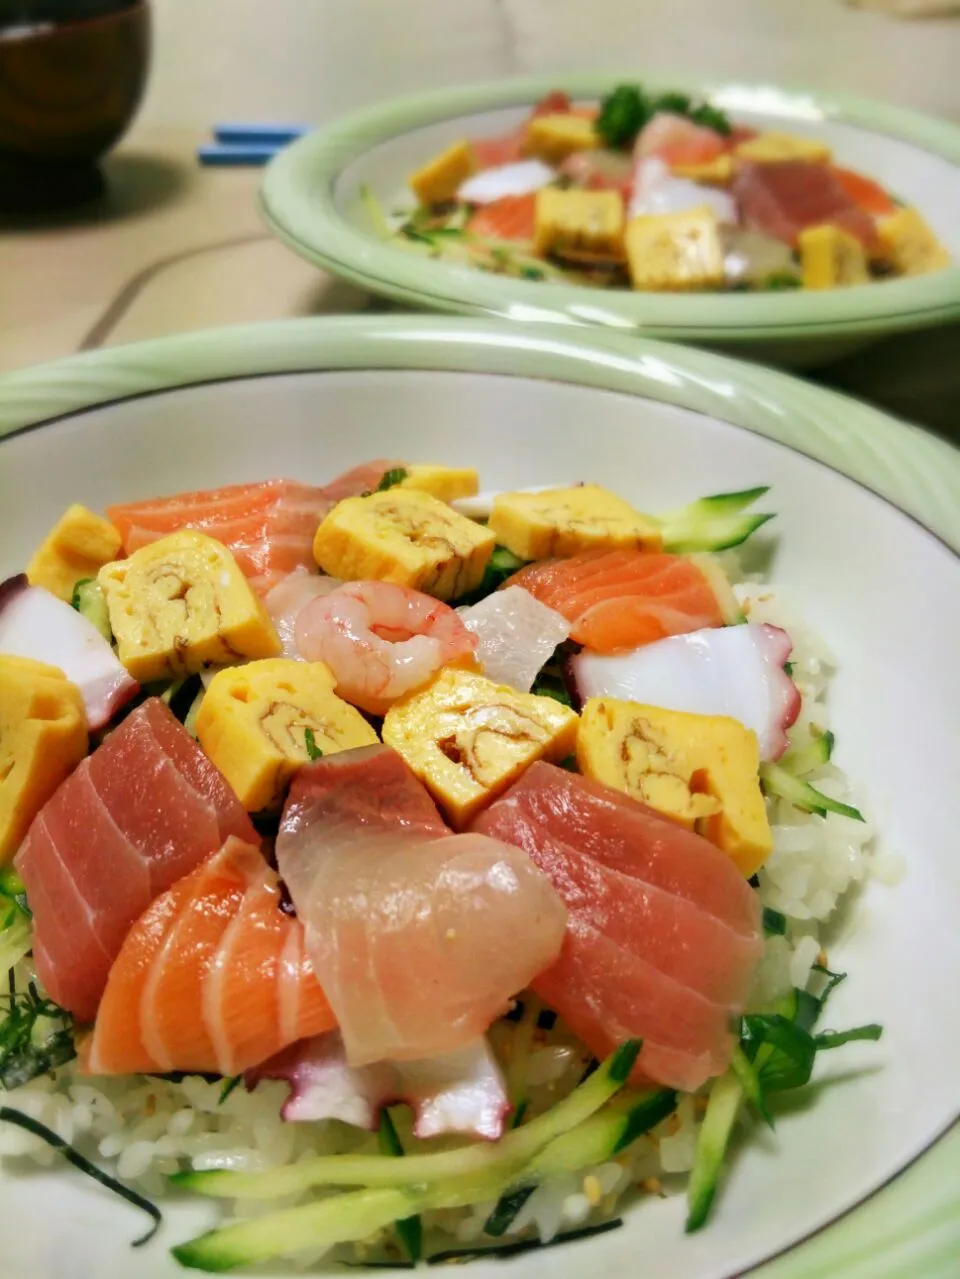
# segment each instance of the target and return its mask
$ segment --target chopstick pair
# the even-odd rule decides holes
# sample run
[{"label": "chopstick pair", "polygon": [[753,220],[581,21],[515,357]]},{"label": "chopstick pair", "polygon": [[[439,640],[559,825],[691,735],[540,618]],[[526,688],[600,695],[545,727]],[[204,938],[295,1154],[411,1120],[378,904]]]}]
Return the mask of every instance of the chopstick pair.
[{"label": "chopstick pair", "polygon": [[261,166],[269,162],[277,152],[306,133],[308,127],[297,125],[245,123],[230,123],[216,126],[213,131],[215,143],[201,145],[197,150],[197,158],[200,164],[206,166]]}]

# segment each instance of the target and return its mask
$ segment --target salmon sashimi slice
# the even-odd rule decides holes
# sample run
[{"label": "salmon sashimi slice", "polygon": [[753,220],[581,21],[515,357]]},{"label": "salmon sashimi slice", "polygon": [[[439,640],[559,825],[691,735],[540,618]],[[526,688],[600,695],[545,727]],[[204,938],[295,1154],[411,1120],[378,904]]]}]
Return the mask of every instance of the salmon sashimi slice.
[{"label": "salmon sashimi slice", "polygon": [[351,469],[324,487],[315,487],[281,479],[182,494],[107,508],[109,518],[121,534],[126,554],[183,527],[203,531],[227,546],[254,587],[262,594],[298,567],[315,568],[312,553],[313,539],[320,522],[338,500],[375,488],[392,464],[389,460],[377,460]]},{"label": "salmon sashimi slice", "polygon": [[835,171],[825,164],[811,161],[785,161],[780,163],[740,165],[734,180],[732,191],[745,226],[796,246],[799,232],[809,227],[825,224],[835,225],[847,231],[869,247],[877,239],[874,219],[851,198]]},{"label": "salmon sashimi slice", "polygon": [[82,1022],[92,1022],[112,964],[130,928],[152,900],[216,851],[231,834],[256,844],[256,831],[228,784],[163,702],[154,697],[130,714],[64,782],[37,815],[15,860],[24,881],[34,920],[34,950],[38,976],[52,998]]},{"label": "salmon sashimi slice", "polygon": [[669,636],[724,625],[723,612],[707,575],[693,561],[677,555],[632,549],[589,551],[566,559],[538,562],[522,569],[504,584],[522,586],[544,604],[562,614],[571,624],[571,638],[600,654],[625,651]]},{"label": "salmon sashimi slice", "polygon": [[760,902],[728,857],[709,842],[624,795],[555,766],[538,762],[501,798],[475,820],[471,829],[518,845],[546,873],[568,908],[568,927],[559,961],[533,981],[533,989],[564,1018],[596,1056],[605,1056],[624,1038],[640,1037],[644,1042],[635,1078],[691,1091],[728,1067],[736,1040],[733,1028],[749,994],[763,947]]},{"label": "salmon sashimi slice", "polygon": [[303,948],[303,924],[282,911],[279,879],[256,848],[231,836],[219,851],[155,900],[131,929],[111,970],[91,1036],[83,1053],[83,1068],[88,1075],[180,1071],[212,1072],[229,1077],[261,1064],[295,1042],[331,1030],[336,1022]]},{"label": "salmon sashimi slice", "polygon": [[466,229],[480,238],[522,242],[533,241],[535,222],[536,194],[526,195],[504,196],[479,208],[471,215],[466,224]]},{"label": "salmon sashimi slice", "polygon": [[896,202],[881,184],[853,170],[834,166],[832,172],[847,196],[860,208],[873,217],[883,217],[894,213],[897,208]]},{"label": "salmon sashimi slice", "polygon": [[638,135],[634,148],[635,159],[640,160],[653,156],[660,157],[667,165],[694,165],[710,163],[728,150],[727,140],[714,130],[697,124],[686,118],[667,112],[662,112],[655,115]]},{"label": "salmon sashimi slice", "polygon": [[333,754],[302,769],[292,785],[276,845],[277,866],[306,929],[306,948],[340,1027],[349,1066],[363,1066],[381,1060],[413,1061],[438,1056],[474,1042],[509,1008],[512,997],[555,960],[563,940],[566,911],[546,876],[516,847],[482,835],[451,835],[424,788],[397,754],[383,745]]}]

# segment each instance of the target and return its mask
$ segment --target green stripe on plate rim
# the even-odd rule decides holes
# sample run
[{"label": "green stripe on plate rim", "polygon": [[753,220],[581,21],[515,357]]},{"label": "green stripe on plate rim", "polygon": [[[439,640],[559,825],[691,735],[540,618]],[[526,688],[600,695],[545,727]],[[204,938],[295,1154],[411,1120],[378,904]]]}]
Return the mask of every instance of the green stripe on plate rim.
[{"label": "green stripe on plate rim", "polygon": [[260,192],[261,209],[271,229],[299,255],[354,282],[426,308],[643,331],[660,338],[743,341],[870,335],[932,326],[960,316],[960,265],[925,276],[811,294],[777,293],[766,295],[655,295],[508,279],[456,264],[428,260],[381,241],[373,233],[351,223],[336,207],[334,192],[338,177],[349,163],[373,147],[414,129],[477,112],[530,104],[559,83],[575,97],[598,97],[617,83],[640,79],[654,87],[675,87],[721,99],[725,93],[763,90],[795,101],[823,116],[902,140],[960,167],[960,129],[946,121],[850,95],[657,73],[646,76],[635,68],[621,73],[601,72],[529,77],[442,90],[390,100],[341,119],[283,149],[266,168]]},{"label": "green stripe on plate rim", "polygon": [[[666,402],[728,421],[815,459],[889,500],[960,553],[960,453],[946,442],[851,399],[770,370],[713,354],[612,333],[571,334],[551,326],[515,326],[491,320],[360,316],[298,320],[209,331],[102,350],[0,376],[0,439],[70,414],[129,398],[215,381],[318,370],[383,369],[437,369],[524,376],[585,385]],[[960,1124],[878,1192],[805,1241],[749,1272],[755,1279],[956,1279],[960,1242]],[[0,464],[0,501],[15,511],[19,494],[5,493]]]}]

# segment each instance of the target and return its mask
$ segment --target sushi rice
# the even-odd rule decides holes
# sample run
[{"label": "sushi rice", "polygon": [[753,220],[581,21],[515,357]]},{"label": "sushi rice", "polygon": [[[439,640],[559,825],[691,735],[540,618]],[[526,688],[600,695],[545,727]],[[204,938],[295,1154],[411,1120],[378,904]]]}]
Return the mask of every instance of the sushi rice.
[{"label": "sushi rice", "polygon": [[[168,1176],[182,1169],[262,1171],[324,1154],[377,1153],[376,1137],[335,1121],[293,1124],[282,1120],[279,1111],[289,1091],[284,1083],[262,1081],[253,1093],[238,1085],[225,1096],[225,1084],[190,1075],[177,1082],[154,1077],[86,1078],[72,1063],[21,1087],[12,1095],[19,1110],[42,1123],[131,1186],[162,1202]],[[874,856],[872,826],[837,814],[814,815],[775,798],[767,800],[775,847],[758,878],[762,904],[787,916],[786,934],[768,937],[748,1011],[765,1011],[794,987],[805,989],[815,978],[813,965],[826,962],[819,933],[841,900],[872,874],[890,884],[900,870],[894,858]],[[610,1162],[542,1182],[527,1200],[500,1242],[519,1236],[549,1240],[559,1233],[616,1216],[629,1192],[658,1195],[682,1192],[692,1165],[708,1084],[701,1095],[683,1097],[676,1112]],[[552,1013],[530,1034],[537,1001],[519,996],[527,1015],[501,1019],[488,1034],[509,1083],[521,1082],[530,1117],[547,1109],[576,1087],[592,1055]],[[793,639],[792,676],[802,694],[802,710],[789,736],[800,746],[828,728],[827,688],[836,661],[820,637],[796,615],[786,598],[772,586],[743,576],[735,553],[720,556],[748,620],[783,626]],[[467,1207],[424,1214],[428,1243],[439,1249],[457,1248],[480,1241],[492,1201]],[[18,1128],[0,1126],[0,1155],[12,1168],[20,1160],[51,1166],[59,1157],[42,1140]],[[825,794],[860,807],[861,796],[840,769],[828,762],[810,777]],[[310,1197],[308,1192],[283,1199],[227,1201],[227,1217],[237,1219],[296,1205]],[[342,1253],[354,1261],[399,1256],[393,1232],[384,1232]],[[393,1117],[407,1153],[448,1148],[455,1139],[414,1140],[403,1108],[394,1108]],[[288,1264],[300,1270],[314,1266],[330,1249],[300,1253]]]}]

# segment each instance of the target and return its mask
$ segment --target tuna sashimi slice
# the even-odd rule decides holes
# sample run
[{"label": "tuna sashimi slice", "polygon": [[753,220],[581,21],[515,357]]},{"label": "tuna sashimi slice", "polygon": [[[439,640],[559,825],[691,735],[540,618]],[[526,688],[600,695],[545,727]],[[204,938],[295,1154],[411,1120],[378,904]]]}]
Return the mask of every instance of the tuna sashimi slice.
[{"label": "tuna sashimi slice", "polygon": [[314,487],[284,479],[186,493],[108,508],[108,515],[123,537],[125,551],[129,554],[143,546],[180,528],[200,529],[227,546],[254,587],[263,594],[297,567],[314,568],[312,545],[318,525],[336,502],[375,488],[392,462],[378,459],[352,469],[325,486]]},{"label": "tuna sashimi slice", "polygon": [[335,1031],[296,1044],[248,1075],[248,1088],[263,1079],[280,1079],[290,1084],[291,1093],[282,1110],[283,1118],[289,1121],[316,1121],[333,1118],[372,1131],[376,1129],[382,1107],[404,1102],[414,1110],[414,1136],[425,1138],[451,1133],[465,1133],[493,1140],[501,1136],[510,1105],[503,1076],[485,1038],[438,1057],[408,1062],[385,1061],[357,1068],[348,1065],[341,1035]]},{"label": "tuna sashimi slice", "polygon": [[64,782],[36,817],[15,860],[33,910],[37,973],[52,998],[82,1021],[92,1021],[113,962],[129,929],[154,898],[212,854],[231,835],[257,844],[257,834],[227,782],[165,705],[154,697],[130,714]]},{"label": "tuna sashimi slice", "polygon": [[213,1072],[230,1076],[260,1064],[297,1040],[333,1028],[333,1015],[301,946],[303,925],[282,911],[279,879],[256,848],[232,837],[215,854],[154,901],[130,931],[111,970],[91,1038],[84,1052],[84,1070],[90,1074],[184,1071]]},{"label": "tuna sashimi slice", "polygon": [[818,162],[796,160],[769,164],[745,164],[739,167],[732,188],[744,225],[796,246],[799,232],[808,227],[824,224],[839,226],[868,246],[874,243],[877,233],[873,218],[850,197],[844,184],[830,166]]},{"label": "tuna sashimi slice", "polygon": [[521,586],[569,620],[572,639],[597,652],[608,653],[632,649],[675,634],[723,625],[723,614],[712,585],[701,568],[683,556],[629,549],[590,551],[566,559],[543,561],[522,568],[505,586]]},{"label": "tuna sashimi slice", "polygon": [[597,1056],[604,1056],[626,1037],[644,1040],[635,1078],[691,1091],[727,1068],[736,1042],[733,1027],[746,1002],[763,946],[759,900],[728,857],[713,845],[624,795],[551,765],[538,763],[475,821],[472,829],[519,845],[548,876],[568,908],[568,926],[560,959],[532,983],[538,994],[557,1010]]},{"label": "tuna sashimi slice", "polygon": [[509,1007],[511,998],[556,959],[563,937],[566,911],[547,879],[519,849],[482,835],[449,835],[421,783],[389,747],[375,746],[329,756],[301,770],[291,789],[276,845],[278,867],[305,928],[307,949],[340,1026],[350,1066],[362,1066],[382,1060],[415,1061],[450,1052],[474,1041]]}]

